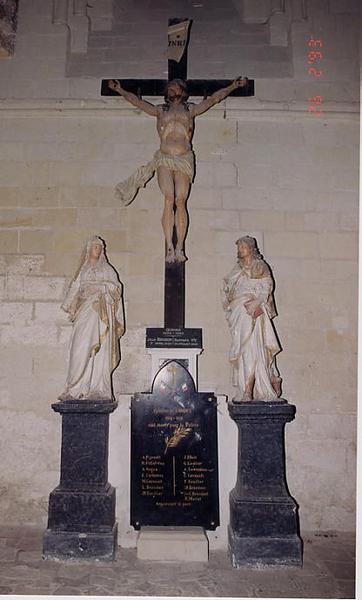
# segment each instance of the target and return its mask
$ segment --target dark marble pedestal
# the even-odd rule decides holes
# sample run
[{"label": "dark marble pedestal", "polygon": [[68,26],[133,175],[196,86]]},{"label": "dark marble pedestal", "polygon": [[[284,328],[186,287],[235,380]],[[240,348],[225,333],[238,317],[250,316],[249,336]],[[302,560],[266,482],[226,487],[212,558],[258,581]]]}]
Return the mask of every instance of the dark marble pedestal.
[{"label": "dark marble pedestal", "polygon": [[109,414],[115,410],[117,403],[113,401],[90,400],[74,401],[69,400],[58,402],[52,405],[53,410],[62,414],[62,438],[60,483],[51,493],[49,499],[48,528],[44,534],[43,547],[43,557],[48,558],[71,559],[87,559],[114,560],[117,541],[117,525],[115,519],[115,490],[108,482],[108,454]]},{"label": "dark marble pedestal", "polygon": [[283,400],[276,402],[264,402],[256,401],[240,403],[228,403],[230,417],[237,423],[239,437],[238,458],[238,474],[236,486],[230,494],[229,551],[233,566],[237,568],[245,566],[257,568],[292,566],[302,566],[302,542],[299,536],[299,528],[296,502],[291,496],[288,490],[285,471],[284,429],[286,423],[294,419],[295,407]]}]

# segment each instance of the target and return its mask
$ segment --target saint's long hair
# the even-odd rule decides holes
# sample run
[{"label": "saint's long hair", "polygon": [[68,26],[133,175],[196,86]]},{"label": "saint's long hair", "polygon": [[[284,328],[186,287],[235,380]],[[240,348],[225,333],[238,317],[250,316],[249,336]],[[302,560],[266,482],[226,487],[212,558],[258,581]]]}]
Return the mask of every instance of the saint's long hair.
[{"label": "saint's long hair", "polygon": [[251,250],[253,259],[259,259],[263,260],[263,257],[258,248],[256,239],[248,235],[241,237],[234,243],[238,246],[241,243],[245,243]]}]

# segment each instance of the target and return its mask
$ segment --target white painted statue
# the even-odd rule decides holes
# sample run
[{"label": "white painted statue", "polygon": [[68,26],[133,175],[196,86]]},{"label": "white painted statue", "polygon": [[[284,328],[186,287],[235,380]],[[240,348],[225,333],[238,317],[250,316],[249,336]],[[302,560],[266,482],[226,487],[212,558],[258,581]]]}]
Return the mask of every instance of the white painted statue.
[{"label": "white painted statue", "polygon": [[233,378],[233,383],[239,391],[233,402],[238,402],[255,400],[262,401],[277,401],[281,394],[281,380],[275,362],[275,357],[281,350],[271,319],[276,315],[273,297],[273,281],[269,267],[263,259],[257,248],[256,240],[248,235],[237,240],[238,256],[238,263],[223,281],[222,296],[223,306],[232,337],[229,359],[232,366]]},{"label": "white painted statue", "polygon": [[111,375],[120,360],[119,347],[119,338],[124,334],[124,321],[122,295],[122,286],[114,269],[108,262],[104,252],[104,241],[96,235],[88,241],[82,257],[80,265],[71,283],[61,308],[68,313],[73,325],[70,344],[68,372],[65,389],[59,399],[64,400],[80,399],[109,400],[113,399]]}]

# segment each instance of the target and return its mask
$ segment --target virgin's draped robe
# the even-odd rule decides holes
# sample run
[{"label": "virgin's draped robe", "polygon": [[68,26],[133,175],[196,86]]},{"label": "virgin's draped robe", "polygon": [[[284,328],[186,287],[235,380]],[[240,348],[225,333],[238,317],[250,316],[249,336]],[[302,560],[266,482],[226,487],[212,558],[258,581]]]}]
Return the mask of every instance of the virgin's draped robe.
[{"label": "virgin's draped robe", "polygon": [[67,312],[74,318],[70,345],[69,364],[65,390],[61,396],[62,399],[112,399],[112,392],[111,375],[119,361],[119,339],[124,331],[124,324],[122,298],[122,288],[114,268],[107,262],[102,249],[102,254],[95,265],[85,262],[78,275],[71,285],[62,307]]},{"label": "virgin's draped robe", "polygon": [[[276,400],[280,394],[280,378],[275,363],[275,355],[281,350],[271,320],[276,314],[272,295],[273,283],[268,266],[262,259],[254,258],[250,268],[237,264],[234,268],[224,279],[222,292],[224,308],[232,339],[229,356],[233,374],[233,385],[239,388],[239,399],[252,400],[246,394],[247,384],[255,378],[253,400]],[[260,306],[262,314],[256,318],[249,315],[244,304],[254,299],[254,306]]]}]

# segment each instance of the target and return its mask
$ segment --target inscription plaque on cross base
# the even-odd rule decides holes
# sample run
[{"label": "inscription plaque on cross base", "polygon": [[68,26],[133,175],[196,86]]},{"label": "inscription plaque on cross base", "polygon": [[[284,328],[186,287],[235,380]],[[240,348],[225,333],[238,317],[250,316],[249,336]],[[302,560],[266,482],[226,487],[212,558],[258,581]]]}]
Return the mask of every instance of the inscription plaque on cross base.
[{"label": "inscription plaque on cross base", "polygon": [[165,328],[146,328],[146,348],[202,348],[202,328]]},{"label": "inscription plaque on cross base", "polygon": [[217,400],[213,393],[196,393],[194,382],[188,371],[178,361],[169,361],[160,370],[154,380],[152,393],[138,393],[133,397],[131,407],[131,523],[136,530],[144,526],[197,526],[212,530],[219,526],[217,430]]}]

